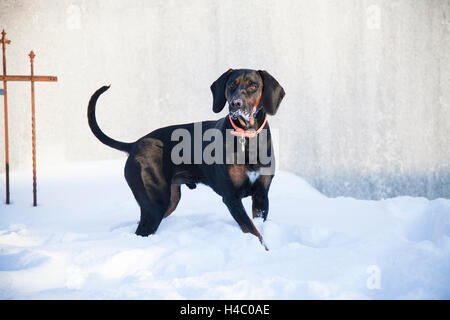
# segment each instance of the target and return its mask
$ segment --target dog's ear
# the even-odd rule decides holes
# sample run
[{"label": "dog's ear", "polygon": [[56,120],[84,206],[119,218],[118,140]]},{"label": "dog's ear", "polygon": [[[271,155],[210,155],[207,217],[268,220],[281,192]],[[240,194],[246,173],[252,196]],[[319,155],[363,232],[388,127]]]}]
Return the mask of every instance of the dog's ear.
[{"label": "dog's ear", "polygon": [[286,95],[284,90],[275,78],[270,75],[267,71],[263,70],[258,70],[259,73],[263,81],[263,90],[261,99],[261,103],[265,112],[271,115],[275,115],[284,96]]},{"label": "dog's ear", "polygon": [[215,113],[219,113],[224,107],[226,102],[225,91],[225,86],[228,79],[231,74],[234,70],[230,69],[224,73],[212,84],[210,88],[213,96],[213,110]]}]

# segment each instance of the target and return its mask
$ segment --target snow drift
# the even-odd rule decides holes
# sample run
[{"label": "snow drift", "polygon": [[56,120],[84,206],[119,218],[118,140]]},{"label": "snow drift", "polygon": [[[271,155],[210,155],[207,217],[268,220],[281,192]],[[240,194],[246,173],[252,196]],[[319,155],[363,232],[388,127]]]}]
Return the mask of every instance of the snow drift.
[{"label": "snow drift", "polygon": [[[12,205],[0,205],[0,298],[5,299],[348,299],[450,299],[450,200],[401,197],[378,201],[365,201],[348,198],[327,198],[299,177],[287,172],[277,171],[269,194],[270,210],[267,222],[256,219],[255,223],[270,250],[266,252],[256,237],[241,232],[219,197],[205,185],[193,190],[183,187],[181,201],[176,211],[162,222],[156,234],[144,239],[134,235],[139,217],[139,209],[123,177],[124,160],[74,164],[38,170],[38,208],[31,207],[31,178],[29,172],[12,172],[11,177]],[[247,212],[251,212],[251,199],[244,199]],[[4,197],[4,180],[0,191]]]}]

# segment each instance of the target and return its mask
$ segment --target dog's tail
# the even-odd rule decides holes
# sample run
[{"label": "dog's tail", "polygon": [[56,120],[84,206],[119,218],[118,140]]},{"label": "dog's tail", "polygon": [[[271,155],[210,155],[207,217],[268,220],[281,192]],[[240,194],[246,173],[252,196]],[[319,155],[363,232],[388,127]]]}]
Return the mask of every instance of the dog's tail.
[{"label": "dog's tail", "polygon": [[91,129],[94,135],[103,143],[115,149],[127,152],[130,152],[133,143],[126,143],[114,140],[103,133],[99,127],[95,116],[96,102],[100,95],[110,88],[110,86],[103,86],[94,93],[91,97],[89,102],[87,114],[88,118],[88,122]]}]

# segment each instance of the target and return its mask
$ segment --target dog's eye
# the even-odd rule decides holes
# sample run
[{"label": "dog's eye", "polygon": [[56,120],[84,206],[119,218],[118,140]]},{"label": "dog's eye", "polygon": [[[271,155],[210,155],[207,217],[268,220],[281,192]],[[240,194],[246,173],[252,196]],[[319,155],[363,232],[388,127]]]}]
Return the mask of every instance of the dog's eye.
[{"label": "dog's eye", "polygon": [[251,91],[256,91],[257,89],[257,85],[256,84],[252,84],[247,88]]}]

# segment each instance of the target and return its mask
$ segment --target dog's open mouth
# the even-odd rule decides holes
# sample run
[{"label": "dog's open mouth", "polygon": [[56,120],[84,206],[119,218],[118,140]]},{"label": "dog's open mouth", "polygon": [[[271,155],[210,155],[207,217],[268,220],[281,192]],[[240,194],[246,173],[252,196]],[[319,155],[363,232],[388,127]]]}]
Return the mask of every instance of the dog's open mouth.
[{"label": "dog's open mouth", "polygon": [[248,127],[249,125],[249,121],[246,120],[246,118],[240,115],[239,117],[238,115],[238,119],[241,125],[245,127]]},{"label": "dog's open mouth", "polygon": [[239,122],[242,126],[247,128],[253,125],[254,121],[254,118],[250,115],[241,110],[238,110],[230,113],[232,119],[236,120],[240,121]]}]

